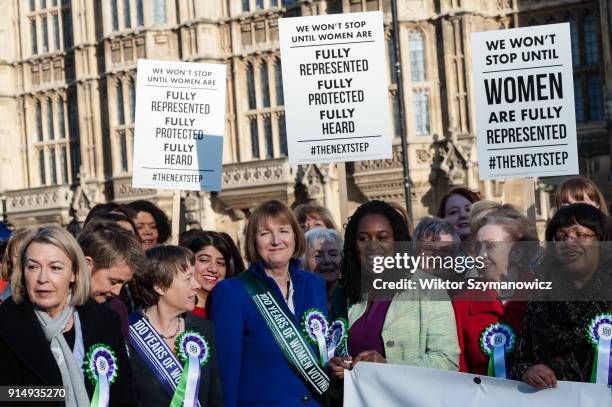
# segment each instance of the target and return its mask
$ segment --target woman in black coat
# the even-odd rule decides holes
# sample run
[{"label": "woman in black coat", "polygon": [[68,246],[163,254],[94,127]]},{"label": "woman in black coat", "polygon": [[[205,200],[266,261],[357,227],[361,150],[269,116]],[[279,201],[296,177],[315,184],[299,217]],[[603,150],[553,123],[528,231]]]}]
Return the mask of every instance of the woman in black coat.
[{"label": "woman in black coat", "polygon": [[[135,406],[131,368],[127,357],[125,343],[122,337],[119,318],[114,312],[88,299],[90,278],[81,249],[69,233],[58,227],[47,227],[36,230],[23,244],[22,250],[11,280],[12,297],[0,306],[0,386],[63,386],[67,388],[65,400],[35,405],[79,406],[89,406],[98,385],[100,394],[108,394],[109,406]],[[104,392],[105,381],[100,379],[103,375],[107,376],[108,392]],[[102,395],[98,401],[105,403]]]},{"label": "woman in black coat", "polygon": [[551,281],[553,291],[545,292],[539,298],[544,301],[530,301],[523,320],[523,332],[516,351],[512,353],[510,374],[513,379],[521,380],[536,388],[555,388],[558,380],[582,382],[590,382],[592,378],[596,349],[587,329],[595,319],[612,312],[612,274],[608,237],[606,229],[606,216],[594,206],[580,203],[561,207],[549,223],[546,230],[546,239],[549,246],[540,271],[542,281]]},{"label": "woman in black coat", "polygon": [[146,271],[140,275],[135,276],[135,284],[138,288],[137,296],[140,303],[144,304],[142,308],[134,311],[130,316],[130,358],[135,376],[135,384],[137,399],[142,406],[169,406],[173,400],[181,405],[194,405],[194,402],[199,402],[200,407],[220,407],[224,406],[217,364],[215,340],[211,322],[191,313],[196,303],[198,290],[200,286],[194,277],[194,254],[186,248],[175,246],[159,246],[147,251],[147,262]]}]

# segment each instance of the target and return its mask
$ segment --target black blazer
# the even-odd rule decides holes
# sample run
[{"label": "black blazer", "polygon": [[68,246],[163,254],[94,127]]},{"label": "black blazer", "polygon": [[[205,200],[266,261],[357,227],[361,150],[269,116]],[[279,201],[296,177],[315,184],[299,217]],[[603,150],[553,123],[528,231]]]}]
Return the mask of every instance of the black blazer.
[{"label": "black blazer", "polygon": [[[202,334],[208,343],[210,348],[211,356],[208,363],[201,368],[198,399],[200,403],[201,407],[224,407],[221,384],[218,370],[215,340],[213,326],[212,322],[188,312],[185,317],[185,321],[186,329],[192,329]],[[172,398],[167,392],[159,380],[142,359],[136,350],[130,345],[130,359],[132,363],[132,369],[134,376],[137,398],[142,407],[169,406]]]},{"label": "black blazer", "polygon": [[[0,386],[62,386],[61,374],[47,342],[41,326],[34,312],[32,304],[28,302],[18,305],[9,299],[0,306]],[[125,342],[121,334],[120,321],[116,313],[91,300],[82,306],[76,307],[81,322],[85,353],[95,343],[104,343],[113,349],[118,360],[118,377],[110,388],[110,406],[137,406],[134,396],[131,367],[127,357]],[[88,378],[85,378],[86,389],[91,400],[95,387]],[[47,403],[36,403],[37,406],[64,406],[65,402],[49,402]],[[24,402],[17,402],[14,406],[23,406]],[[9,403],[1,405],[13,405]]]}]

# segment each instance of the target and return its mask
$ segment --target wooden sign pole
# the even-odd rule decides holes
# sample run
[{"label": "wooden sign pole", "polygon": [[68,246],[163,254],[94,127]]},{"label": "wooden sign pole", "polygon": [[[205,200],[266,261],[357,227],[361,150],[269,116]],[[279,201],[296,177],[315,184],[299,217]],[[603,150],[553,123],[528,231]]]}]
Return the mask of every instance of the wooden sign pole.
[{"label": "wooden sign pole", "polygon": [[337,163],[338,177],[339,196],[340,204],[340,225],[338,225],[339,230],[342,231],[344,224],[348,222],[348,199],[346,175],[346,167],[344,162],[340,162],[342,163]]},{"label": "wooden sign pole", "polygon": [[174,245],[178,245],[179,239],[180,217],[181,190],[174,190],[173,194],[172,215],[172,228],[171,243]]}]

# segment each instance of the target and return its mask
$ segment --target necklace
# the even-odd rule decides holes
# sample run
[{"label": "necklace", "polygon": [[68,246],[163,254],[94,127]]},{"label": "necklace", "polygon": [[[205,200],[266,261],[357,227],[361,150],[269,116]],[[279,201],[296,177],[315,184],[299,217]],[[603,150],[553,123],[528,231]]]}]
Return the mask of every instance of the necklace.
[{"label": "necklace", "polygon": [[[157,333],[159,334],[162,339],[172,339],[177,336],[180,330],[181,324],[181,319],[182,319],[179,314],[177,317],[177,326],[176,330],[173,335],[167,336],[164,335],[156,329]],[[147,314],[146,310],[143,310],[143,313],[146,320],[155,328],[149,318]]]}]

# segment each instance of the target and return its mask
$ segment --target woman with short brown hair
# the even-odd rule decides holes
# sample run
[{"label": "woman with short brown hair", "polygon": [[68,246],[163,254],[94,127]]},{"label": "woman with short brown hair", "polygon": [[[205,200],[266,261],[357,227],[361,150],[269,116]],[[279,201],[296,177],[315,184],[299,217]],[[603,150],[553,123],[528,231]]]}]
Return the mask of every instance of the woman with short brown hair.
[{"label": "woman with short brown hair", "polygon": [[250,403],[261,405],[303,406],[306,402],[314,406],[320,406],[322,394],[329,388],[329,379],[324,369],[327,353],[325,339],[316,341],[318,348],[308,344],[302,330],[316,323],[319,329],[326,324],[327,305],[324,281],[317,275],[299,269],[299,258],[304,252],[305,246],[303,234],[293,213],[281,202],[274,200],[259,205],[251,214],[246,232],[246,251],[250,267],[237,278],[223,280],[216,285],[212,293],[211,316],[218,336],[224,339],[218,343],[221,376],[226,406],[233,407]]},{"label": "woman with short brown hair", "polygon": [[200,287],[194,276],[194,254],[189,250],[180,246],[156,246],[146,252],[148,261],[145,273],[135,276],[140,303],[144,304],[141,309],[135,310],[130,316],[130,358],[134,370],[140,372],[135,378],[136,396],[143,406],[155,406],[180,405],[223,406],[222,396],[217,367],[216,349],[212,323],[191,313],[196,303],[197,291]]}]

